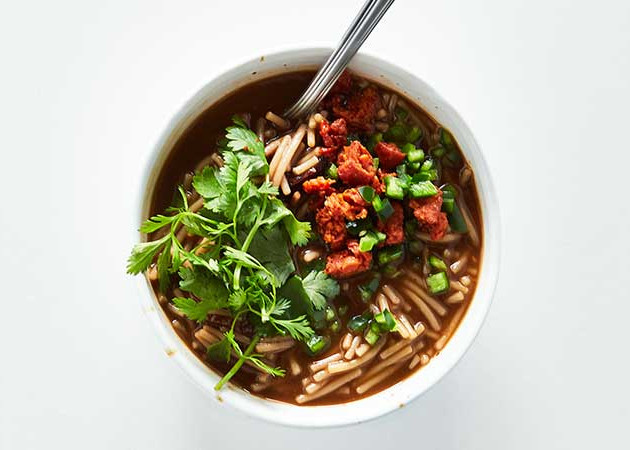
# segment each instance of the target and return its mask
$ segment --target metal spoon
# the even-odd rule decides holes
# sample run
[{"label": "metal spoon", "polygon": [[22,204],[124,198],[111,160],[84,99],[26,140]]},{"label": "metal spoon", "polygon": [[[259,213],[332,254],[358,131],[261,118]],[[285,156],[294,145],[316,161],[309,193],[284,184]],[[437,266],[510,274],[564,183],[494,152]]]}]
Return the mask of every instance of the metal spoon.
[{"label": "metal spoon", "polygon": [[340,76],[352,58],[394,1],[395,0],[367,0],[345,33],[337,47],[328,59],[316,74],[309,86],[295,104],[284,113],[284,118],[293,119],[303,117],[313,112],[329,91]]}]

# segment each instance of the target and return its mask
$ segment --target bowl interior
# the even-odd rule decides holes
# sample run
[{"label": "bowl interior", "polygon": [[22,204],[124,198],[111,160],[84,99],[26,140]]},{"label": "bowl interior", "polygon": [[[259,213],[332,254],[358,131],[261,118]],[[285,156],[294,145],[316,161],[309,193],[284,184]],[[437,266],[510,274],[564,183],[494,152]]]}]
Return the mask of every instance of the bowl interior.
[{"label": "bowl interior", "polygon": [[[213,388],[219,377],[199,360],[178,337],[160,307],[147,280],[139,276],[138,289],[147,315],[154,324],[162,340],[166,353],[177,362],[202,390],[220,405],[230,405],[250,415],[270,421],[289,425],[313,427],[344,425],[369,420],[401,407],[427,390],[453,367],[471,344],[479,330],[490,305],[498,274],[499,246],[499,227],[498,206],[489,173],[481,152],[471,132],[457,112],[429,86],[417,77],[400,68],[373,56],[358,53],[348,67],[359,75],[378,82],[393,90],[400,92],[417,103],[452,132],[473,169],[480,199],[484,238],[483,260],[476,293],[462,321],[446,346],[426,367],[384,391],[354,402],[324,406],[297,406],[259,398],[229,385],[217,393]],[[134,218],[134,227],[148,217],[151,197],[160,171],[175,143],[198,115],[219,99],[246,84],[284,72],[315,68],[322,64],[332,50],[322,48],[284,51],[257,57],[221,74],[198,91],[179,111],[168,124],[156,145],[146,168],[140,191],[138,210],[140,216]]]}]

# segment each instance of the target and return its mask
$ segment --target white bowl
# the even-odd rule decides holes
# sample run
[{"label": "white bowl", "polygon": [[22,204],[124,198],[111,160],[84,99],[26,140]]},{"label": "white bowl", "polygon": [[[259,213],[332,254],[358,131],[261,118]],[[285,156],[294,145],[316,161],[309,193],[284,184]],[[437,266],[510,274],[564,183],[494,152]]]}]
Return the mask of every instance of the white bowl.
[{"label": "white bowl", "polygon": [[[457,112],[429,86],[416,76],[377,57],[358,53],[351,62],[350,69],[361,76],[374,80],[413,99],[453,133],[474,171],[481,204],[484,241],[483,260],[476,292],[468,311],[448,344],[428,365],[397,384],[379,393],[354,402],[327,406],[298,406],[259,398],[229,385],[217,393],[213,388],[219,377],[199,360],[178,337],[159,305],[145,277],[137,277],[144,310],[157,329],[167,352],[210,398],[215,400],[219,406],[230,405],[249,415],[280,424],[309,427],[337,426],[362,422],[381,416],[408,403],[429,389],[455,365],[472,343],[482,324],[489,308],[497,279],[499,262],[499,218],[497,200],[486,163],[472,133]],[[134,219],[133,228],[148,217],[150,201],[159,172],[174,144],[198,115],[223,96],[245,84],[276,74],[317,67],[322,64],[332,50],[324,48],[310,48],[276,52],[259,56],[221,74],[198,91],[175,115],[162,134],[153,151],[145,169],[141,191],[138,196],[138,215]]]}]

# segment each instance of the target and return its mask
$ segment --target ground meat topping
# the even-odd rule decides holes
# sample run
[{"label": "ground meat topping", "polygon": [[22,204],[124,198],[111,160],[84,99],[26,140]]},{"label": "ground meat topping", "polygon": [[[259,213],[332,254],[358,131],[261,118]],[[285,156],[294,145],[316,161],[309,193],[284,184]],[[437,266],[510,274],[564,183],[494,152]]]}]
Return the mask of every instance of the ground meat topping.
[{"label": "ground meat topping", "polygon": [[307,180],[303,183],[302,187],[305,193],[310,194],[330,195],[332,193],[336,191],[332,186],[336,181],[336,180],[324,178],[323,176],[317,176],[319,177]]},{"label": "ground meat topping", "polygon": [[378,92],[376,88],[370,86],[359,91],[354,92],[348,97],[341,95],[336,95],[332,97],[332,107],[334,115],[345,119],[348,126],[351,130],[362,132],[369,134],[373,133],[376,116],[380,103]]},{"label": "ground meat topping", "polygon": [[355,240],[349,240],[347,249],[333,253],[328,256],[325,270],[327,274],[335,278],[345,278],[365,271],[370,268],[372,260],[372,252],[361,252],[359,249],[359,243]]},{"label": "ground meat topping", "polygon": [[322,238],[333,250],[340,249],[343,245],[347,236],[346,225],[346,220],[352,221],[360,219],[366,218],[368,213],[366,207],[367,205],[360,194],[356,189],[349,189],[341,193],[333,193],[327,197],[322,208],[317,211],[316,218],[319,232]]},{"label": "ground meat topping", "polygon": [[352,141],[350,145],[345,147],[338,157],[337,161],[339,178],[347,185],[353,186],[372,185],[376,174],[376,170],[373,164],[373,158],[367,149],[358,141]]},{"label": "ground meat topping", "polygon": [[320,136],[321,136],[325,147],[322,151],[322,155],[333,160],[335,159],[340,148],[347,144],[347,130],[346,121],[341,118],[330,123],[324,119],[320,124],[319,129]]},{"label": "ground meat topping", "polygon": [[401,152],[397,145],[393,143],[379,142],[374,148],[374,150],[377,155],[379,159],[379,165],[385,169],[391,170],[403,162],[406,156],[405,154]]},{"label": "ground meat topping", "polygon": [[441,212],[442,202],[442,191],[438,191],[438,194],[430,197],[409,200],[409,207],[413,209],[413,213],[420,225],[421,229],[429,233],[431,240],[439,240],[446,234],[448,227],[448,220],[445,213]]},{"label": "ground meat topping", "polygon": [[404,232],[403,228],[404,214],[403,208],[401,204],[397,202],[391,202],[395,212],[389,217],[385,223],[379,221],[377,224],[377,229],[387,235],[385,245],[401,244],[404,240]]}]

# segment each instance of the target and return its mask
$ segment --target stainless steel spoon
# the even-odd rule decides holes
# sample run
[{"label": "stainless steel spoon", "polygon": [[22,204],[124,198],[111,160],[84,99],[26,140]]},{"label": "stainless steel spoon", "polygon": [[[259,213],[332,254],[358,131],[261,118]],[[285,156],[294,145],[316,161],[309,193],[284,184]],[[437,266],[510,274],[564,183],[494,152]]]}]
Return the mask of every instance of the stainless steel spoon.
[{"label": "stainless steel spoon", "polygon": [[395,0],[367,0],[345,33],[337,47],[328,59],[316,74],[309,86],[295,104],[284,113],[284,118],[293,119],[303,117],[313,112],[332,87],[355,54],[391,5]]}]

